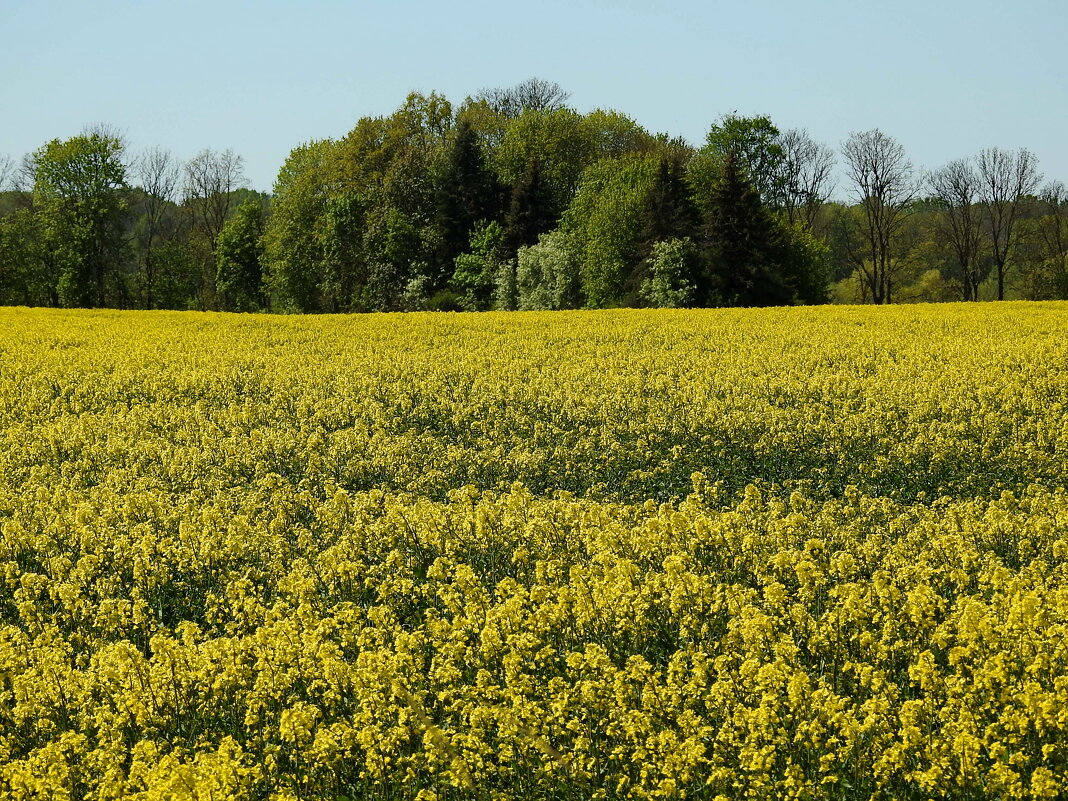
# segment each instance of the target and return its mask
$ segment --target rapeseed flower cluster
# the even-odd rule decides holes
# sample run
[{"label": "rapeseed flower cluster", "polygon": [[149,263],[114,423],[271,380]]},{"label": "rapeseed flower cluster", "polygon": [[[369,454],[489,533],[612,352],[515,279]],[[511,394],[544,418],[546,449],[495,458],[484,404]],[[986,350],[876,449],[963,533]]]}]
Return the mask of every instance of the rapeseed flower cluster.
[{"label": "rapeseed flower cluster", "polygon": [[1063,304],[968,307],[298,318],[0,310],[0,800],[19,799],[289,799],[1060,798],[1068,785],[1068,376]]}]

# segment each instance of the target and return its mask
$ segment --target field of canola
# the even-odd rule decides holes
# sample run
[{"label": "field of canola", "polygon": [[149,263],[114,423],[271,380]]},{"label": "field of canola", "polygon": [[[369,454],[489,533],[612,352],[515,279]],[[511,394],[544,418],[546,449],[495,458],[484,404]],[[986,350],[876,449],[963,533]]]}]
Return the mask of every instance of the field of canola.
[{"label": "field of canola", "polygon": [[920,307],[327,317],[0,310],[0,799],[7,801],[390,799],[913,799],[1066,798],[1068,760],[1068,303]]}]

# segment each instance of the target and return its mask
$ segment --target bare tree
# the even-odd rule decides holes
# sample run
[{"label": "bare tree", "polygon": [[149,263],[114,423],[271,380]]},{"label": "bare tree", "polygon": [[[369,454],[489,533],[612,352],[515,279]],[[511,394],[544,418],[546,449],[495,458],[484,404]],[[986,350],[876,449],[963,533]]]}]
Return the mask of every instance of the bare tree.
[{"label": "bare tree", "polygon": [[1018,233],[1016,226],[1021,200],[1035,193],[1041,181],[1037,166],[1037,157],[1023,147],[1013,154],[995,147],[980,151],[977,161],[981,184],[980,197],[985,213],[987,230],[998,281],[998,300],[1004,300],[1007,265],[1011,254],[1017,243]]},{"label": "bare tree", "polygon": [[143,301],[146,308],[155,308],[155,287],[158,276],[156,249],[161,240],[174,233],[174,218],[171,212],[178,199],[178,191],[182,167],[168,151],[155,147],[141,154],[134,163],[134,173],[143,192],[143,228],[139,233],[139,257],[144,293]]},{"label": "bare tree", "polygon": [[514,87],[483,89],[476,95],[475,100],[483,100],[496,112],[509,117],[518,117],[524,110],[549,111],[556,110],[564,107],[570,95],[557,83],[533,77],[522,82]]},{"label": "bare tree", "polygon": [[979,300],[979,287],[989,271],[989,267],[983,269],[981,258],[983,235],[981,209],[978,205],[981,178],[969,160],[954,160],[928,176],[928,185],[942,212],[938,225],[940,234],[951,247],[957,261],[956,279],[960,282],[964,300],[975,301]]},{"label": "bare tree", "polygon": [[846,168],[864,215],[864,235],[867,257],[860,265],[861,276],[875,304],[891,303],[898,275],[908,266],[904,259],[898,258],[896,245],[901,228],[918,191],[913,169],[901,144],[877,129],[853,134],[842,146]]},{"label": "bare tree", "polygon": [[0,192],[7,191],[9,187],[9,182],[13,179],[16,169],[15,164],[10,156],[4,154],[0,156]]},{"label": "bare tree", "polygon": [[17,192],[29,194],[33,192],[36,181],[37,168],[33,153],[26,153],[22,158],[14,169],[14,172],[9,180],[12,182],[12,188]]},{"label": "bare tree", "polygon": [[234,192],[245,185],[243,173],[243,158],[229,149],[219,152],[207,149],[199,153],[185,165],[184,200],[193,216],[195,226],[203,236],[214,256],[218,238],[230,214],[234,200]]},{"label": "bare tree", "polygon": [[834,151],[826,145],[814,141],[805,129],[789,129],[778,138],[783,151],[783,158],[779,167],[781,174],[777,181],[781,188],[782,202],[790,223],[801,221],[811,229],[817,214],[829,197],[833,187],[831,178],[835,163]]}]

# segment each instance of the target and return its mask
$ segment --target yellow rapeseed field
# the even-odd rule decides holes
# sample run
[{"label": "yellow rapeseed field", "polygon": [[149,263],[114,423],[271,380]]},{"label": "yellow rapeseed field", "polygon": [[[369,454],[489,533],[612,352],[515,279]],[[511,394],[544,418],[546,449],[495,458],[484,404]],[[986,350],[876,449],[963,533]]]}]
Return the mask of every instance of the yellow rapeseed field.
[{"label": "yellow rapeseed field", "polygon": [[881,308],[380,315],[325,318],[0,309],[0,800],[5,801],[392,799],[911,799],[1066,798],[1068,760],[1068,304],[1008,303]]}]

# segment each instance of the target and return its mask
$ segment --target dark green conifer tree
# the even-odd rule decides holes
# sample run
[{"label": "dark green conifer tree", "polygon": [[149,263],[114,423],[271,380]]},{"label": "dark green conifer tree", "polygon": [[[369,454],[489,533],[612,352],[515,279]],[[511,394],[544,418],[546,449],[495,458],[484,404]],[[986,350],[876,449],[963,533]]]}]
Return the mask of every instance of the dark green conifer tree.
[{"label": "dark green conifer tree", "polygon": [[498,219],[500,190],[494,177],[487,167],[476,133],[468,121],[462,120],[458,125],[455,139],[437,192],[436,209],[439,234],[438,271],[442,277],[451,276],[455,258],[466,250],[473,228],[478,221]]},{"label": "dark green conifer tree", "polygon": [[794,301],[795,295],[784,269],[787,262],[784,242],[779,228],[761,201],[759,194],[749,181],[734,153],[729,151],[724,161],[722,174],[712,190],[703,232],[707,263],[699,291],[706,305],[757,306],[785,305]]},{"label": "dark green conifer tree", "polygon": [[675,159],[662,158],[659,162],[653,183],[646,197],[641,214],[641,229],[635,243],[635,251],[631,259],[632,269],[625,282],[624,305],[640,305],[639,293],[642,285],[649,277],[650,266],[649,259],[656,243],[674,239],[697,238],[700,217],[693,199],[690,188],[685,179],[682,165]]},{"label": "dark green conifer tree", "polygon": [[694,237],[697,232],[699,217],[690,189],[685,180],[683,167],[676,161],[664,158],[659,161],[657,172],[642,211],[642,227],[639,241],[644,249],[642,256],[647,257],[655,242],[675,238]]},{"label": "dark green conifer tree", "polygon": [[512,190],[509,209],[505,219],[505,242],[506,254],[510,257],[514,257],[520,247],[535,245],[540,235],[553,229],[559,218],[552,195],[551,190],[544,177],[540,160],[535,158]]}]

